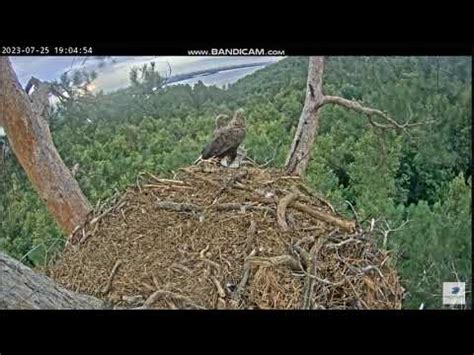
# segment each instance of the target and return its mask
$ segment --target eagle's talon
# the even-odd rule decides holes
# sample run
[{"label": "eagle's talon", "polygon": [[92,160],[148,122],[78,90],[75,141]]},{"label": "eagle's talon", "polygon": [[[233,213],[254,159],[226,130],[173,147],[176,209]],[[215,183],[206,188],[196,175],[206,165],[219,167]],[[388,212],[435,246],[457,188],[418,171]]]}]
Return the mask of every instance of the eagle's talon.
[{"label": "eagle's talon", "polygon": [[240,162],[236,160],[234,161],[230,164],[229,163],[228,168],[236,169],[240,167]]},{"label": "eagle's talon", "polygon": [[227,157],[225,157],[221,160],[220,161],[220,165],[224,166],[225,167],[229,167],[229,163],[227,159]]}]

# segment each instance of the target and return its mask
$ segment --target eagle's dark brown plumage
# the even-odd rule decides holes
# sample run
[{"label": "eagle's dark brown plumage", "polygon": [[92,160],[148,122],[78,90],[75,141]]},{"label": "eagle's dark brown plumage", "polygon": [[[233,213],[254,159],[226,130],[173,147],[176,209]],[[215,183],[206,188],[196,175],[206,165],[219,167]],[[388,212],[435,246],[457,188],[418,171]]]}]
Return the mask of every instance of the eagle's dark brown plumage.
[{"label": "eagle's dark brown plumage", "polygon": [[224,117],[218,116],[216,119],[216,126],[212,140],[206,145],[201,154],[203,159],[215,158],[222,159],[228,156],[230,164],[236,157],[238,148],[244,139],[246,134],[245,121],[242,108],[241,110],[236,111],[234,116],[227,126],[222,127]]}]

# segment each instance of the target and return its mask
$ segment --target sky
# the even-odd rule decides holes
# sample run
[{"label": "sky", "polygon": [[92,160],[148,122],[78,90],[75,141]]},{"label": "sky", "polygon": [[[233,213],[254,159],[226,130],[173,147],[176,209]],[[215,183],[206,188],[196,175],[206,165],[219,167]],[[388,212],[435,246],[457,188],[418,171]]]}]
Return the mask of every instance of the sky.
[{"label": "sky", "polygon": [[[64,71],[73,71],[81,68],[94,69],[98,70],[98,77],[93,83],[96,90],[101,90],[109,92],[129,85],[129,72],[132,67],[141,65],[154,61],[158,70],[164,74],[168,73],[170,66],[173,75],[237,64],[277,61],[284,57],[252,56],[206,57],[192,56],[141,56],[137,57],[123,56],[112,57],[104,67],[98,68],[100,60],[94,57],[66,56],[28,56],[16,57],[10,57],[13,67],[23,88],[32,76],[44,81],[57,80]],[[0,135],[5,135],[3,130],[0,126]],[[254,70],[247,70],[246,73],[250,73]],[[215,80],[219,79],[217,73]],[[237,70],[234,75],[238,75]],[[211,79],[209,84],[213,84]]]},{"label": "sky", "polygon": [[69,70],[73,71],[83,67],[90,69],[97,69],[99,74],[98,78],[95,82],[96,87],[106,92],[129,85],[129,72],[132,67],[155,61],[157,69],[164,74],[168,72],[170,66],[172,70],[172,75],[236,64],[245,63],[253,63],[279,60],[283,57],[246,56],[242,57],[226,57],[162,56],[150,56],[130,57],[126,56],[118,57],[111,57],[116,62],[109,61],[107,65],[102,68],[98,68],[99,60],[94,57],[65,56],[41,57],[28,56],[26,57],[11,57],[12,64],[20,82],[24,86],[32,75],[42,80],[48,81],[56,79],[64,72]]}]

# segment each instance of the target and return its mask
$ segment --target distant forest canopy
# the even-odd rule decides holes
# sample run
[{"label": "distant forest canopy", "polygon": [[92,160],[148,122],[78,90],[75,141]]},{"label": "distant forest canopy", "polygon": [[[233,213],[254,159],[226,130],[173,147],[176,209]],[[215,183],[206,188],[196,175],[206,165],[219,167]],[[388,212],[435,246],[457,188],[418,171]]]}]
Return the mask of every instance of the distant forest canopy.
[{"label": "distant forest canopy", "polygon": [[[399,270],[408,290],[406,307],[441,306],[439,297],[442,282],[455,280],[455,274],[462,280],[471,280],[471,128],[472,102],[470,57],[328,57],[325,64],[323,88],[325,94],[342,96],[385,111],[400,122],[418,122],[434,120],[434,124],[413,128],[406,134],[370,127],[365,116],[336,106],[323,107],[319,130],[305,178],[317,192],[326,195],[340,213],[354,218],[350,203],[363,223],[369,223],[372,218],[384,218],[389,228],[404,227],[390,234],[385,244],[397,254]],[[76,177],[84,193],[94,205],[135,183],[143,170],[170,177],[177,168],[193,163],[209,136],[216,114],[232,112],[240,107],[245,108],[248,130],[244,144],[250,157],[258,163],[280,168],[284,164],[304,102],[308,57],[290,57],[256,72],[223,89],[198,83],[193,87],[180,84],[149,91],[136,80],[130,87],[107,94],[100,92],[59,103],[50,120],[50,126],[56,146],[68,167],[79,166]],[[0,165],[0,249],[30,265],[42,266],[64,244],[64,238],[34,191],[13,155]]]}]

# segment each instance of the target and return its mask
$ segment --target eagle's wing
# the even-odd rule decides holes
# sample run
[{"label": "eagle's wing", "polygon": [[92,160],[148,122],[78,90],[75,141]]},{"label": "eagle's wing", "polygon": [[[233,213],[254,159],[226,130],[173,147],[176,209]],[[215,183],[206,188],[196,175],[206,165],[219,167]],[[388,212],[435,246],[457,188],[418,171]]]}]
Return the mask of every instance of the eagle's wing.
[{"label": "eagle's wing", "polygon": [[212,157],[221,157],[227,154],[232,150],[236,150],[243,140],[245,136],[245,130],[240,128],[233,127],[224,129],[219,130],[214,137],[214,139],[203,149],[202,154],[202,159],[208,159]]}]

